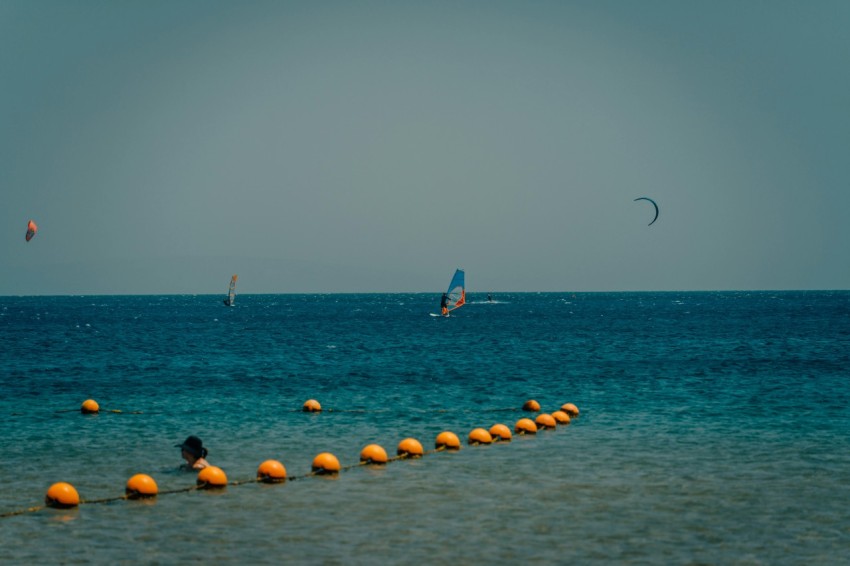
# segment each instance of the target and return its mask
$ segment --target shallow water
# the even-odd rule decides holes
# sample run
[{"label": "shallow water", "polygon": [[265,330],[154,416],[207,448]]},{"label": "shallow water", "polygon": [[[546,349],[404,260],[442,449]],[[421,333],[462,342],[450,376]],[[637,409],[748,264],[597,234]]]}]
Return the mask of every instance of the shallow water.
[{"label": "shallow water", "polygon": [[[0,519],[0,546],[7,561],[175,563],[191,560],[316,563],[476,563],[653,562],[657,563],[832,564],[850,557],[850,396],[847,385],[850,350],[850,292],[766,292],[758,293],[654,293],[498,294],[491,305],[482,294],[448,319],[432,317],[439,295],[241,295],[231,310],[211,296],[73,297],[0,297],[0,480],[0,514],[41,504],[50,484],[70,481],[85,501],[120,496],[130,475],[148,473],[164,491],[192,486],[196,475],[179,471],[178,442],[197,433],[232,482],[250,479],[263,459],[279,459],[297,480],[280,485],[234,484],[221,493],[195,491],[162,495],[154,502],[117,501],[65,510],[48,509]],[[464,440],[471,429],[502,422],[512,428],[531,397],[547,412],[573,401],[583,412],[571,425],[502,444],[434,454],[381,467],[355,467],[334,478],[305,477],[316,454],[330,450],[344,466],[356,463],[364,445],[378,442],[392,455],[401,439],[414,436],[429,450],[441,430],[452,430]],[[95,398],[103,410],[99,415],[80,415],[80,403]],[[306,399],[317,398],[326,410],[318,415],[299,411]]]}]

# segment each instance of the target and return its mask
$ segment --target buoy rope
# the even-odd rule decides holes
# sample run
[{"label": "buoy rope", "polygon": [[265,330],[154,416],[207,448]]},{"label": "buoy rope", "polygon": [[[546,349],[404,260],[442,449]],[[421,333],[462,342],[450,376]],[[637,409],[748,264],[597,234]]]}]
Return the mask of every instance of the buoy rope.
[{"label": "buoy rope", "polygon": [[[306,410],[302,409],[291,409],[287,412],[317,414],[326,413],[343,413],[366,414],[391,413],[398,413],[403,412],[408,415],[409,411],[403,411],[392,409],[346,409],[324,408],[315,411],[311,410]],[[529,412],[513,407],[506,408],[460,409],[455,410],[441,409],[422,410],[418,412],[427,413],[443,414],[452,413],[477,413],[510,412]]]},{"label": "buoy rope", "polygon": [[[288,412],[298,413],[307,412],[312,414],[327,413],[368,414],[391,413],[397,412],[390,409],[383,410],[355,409],[323,409],[320,411],[304,411],[301,409],[293,409]],[[443,414],[450,413],[484,413],[517,412],[521,409],[511,408],[491,408],[478,410],[466,409],[462,409],[455,411],[440,409],[436,409],[428,411],[421,411],[424,413]],[[118,414],[162,414],[158,412],[140,411],[128,411],[117,409],[101,409],[98,411],[90,414],[109,413]],[[61,409],[53,411],[55,414],[74,413],[79,413],[82,411],[78,408],[76,409]],[[26,413],[11,413],[10,416],[24,416]]]},{"label": "buoy rope", "polygon": [[160,491],[157,493],[161,495],[164,494],[171,494],[188,492],[200,489],[206,486],[206,482],[203,482],[199,485],[190,486],[185,488],[180,488],[169,490]]},{"label": "buoy rope", "polygon": [[36,512],[41,510],[47,507],[43,505],[41,506],[37,506],[19,510],[8,512],[0,514],[0,518],[10,517],[27,513],[32,512]]},{"label": "buoy rope", "polygon": [[[529,412],[528,410],[515,407],[496,407],[494,408],[468,409],[459,409],[455,410],[445,409],[439,409],[423,410],[420,412],[427,413],[443,414],[452,413],[466,413]],[[292,409],[288,412],[330,413],[366,414],[389,413],[395,413],[399,411],[392,409],[347,409],[323,408],[317,411],[301,409]],[[101,409],[93,414],[100,412],[106,412],[118,414],[159,414],[142,411],[128,411],[117,409]],[[56,413],[78,413],[82,411],[79,407],[75,409],[61,409],[53,411]],[[13,416],[20,416],[25,413],[12,413]]]},{"label": "buoy rope", "polygon": [[[300,476],[288,476],[282,479],[285,481],[291,481],[324,475],[329,475],[324,470],[317,470]],[[370,459],[345,466],[340,466],[340,472],[344,472],[359,467],[376,464],[375,462]],[[230,481],[228,485],[238,486],[250,483],[263,483],[265,478],[250,478],[250,479]],[[419,457],[406,453],[387,459],[387,463]],[[446,446],[442,446],[433,450],[423,451],[423,455],[438,453],[446,450]]]},{"label": "buoy rope", "polygon": [[[138,494],[135,492],[119,496],[99,499],[85,500],[80,500],[79,505],[88,504],[93,504],[106,503],[131,499]],[[4,518],[42,510],[47,508],[47,505],[43,505],[7,512],[0,514],[0,518]],[[187,487],[168,490],[159,491],[158,495],[180,493],[198,490],[207,485],[204,481],[201,484]]]},{"label": "buoy rope", "polygon": [[[403,460],[418,458],[427,455],[442,452],[451,448],[444,444],[432,450],[423,451],[422,454],[401,453],[394,457],[388,458],[386,462],[375,462],[370,459],[340,468],[340,472],[349,470],[367,465],[388,463]],[[138,492],[132,491],[121,496],[91,500],[83,500],[78,504],[87,504],[104,503],[132,499],[140,495]],[[160,491],[159,495],[182,493],[203,489],[207,487],[222,487],[220,486],[212,486],[207,482],[199,482],[195,485],[183,488]],[[280,483],[287,480],[292,481],[322,475],[330,475],[334,473],[327,470],[316,469],[311,472],[300,476],[291,476],[280,478]],[[0,513],[0,518],[10,517],[43,510],[49,505],[42,505],[8,512]],[[260,483],[269,478],[258,477],[249,479],[229,482],[229,485],[237,486],[249,483]],[[124,414],[145,414],[141,411],[125,411],[114,409],[105,409],[104,412]],[[519,409],[511,408],[504,409],[489,409],[479,410],[474,412],[515,412]],[[387,412],[385,411],[345,410],[326,409],[330,412]],[[510,440],[497,436],[493,438],[493,442],[506,442]],[[523,436],[529,433],[525,429],[515,431],[517,436]],[[57,410],[56,413],[66,413],[79,411],[78,409],[68,410]],[[441,410],[436,412],[445,413],[450,411]],[[482,443],[476,442],[472,445],[481,445]],[[544,429],[558,428],[554,427],[544,427]]]},{"label": "buoy rope", "polygon": [[[95,504],[106,503],[123,500],[130,500],[141,495],[135,491],[130,491],[132,492],[119,496],[99,499],[85,500],[80,500],[80,505],[85,504]],[[156,495],[181,493],[197,490],[208,486],[207,482],[201,482],[200,484],[183,488],[179,488],[170,490],[159,491]]]},{"label": "buoy rope", "polygon": [[[105,412],[117,414],[152,414],[141,411],[127,411],[116,409],[100,409],[99,411],[91,414],[96,414]],[[55,410],[54,413],[70,413],[74,412],[79,413],[82,411],[79,409],[67,409],[63,410]]]},{"label": "buoy rope", "polygon": [[130,499],[130,496],[126,494],[124,495],[115,497],[99,499],[91,500],[81,500],[79,504],[90,504],[107,503],[115,501]]},{"label": "buoy rope", "polygon": [[[305,411],[302,409],[292,409],[288,412],[328,413],[368,414],[389,413],[399,412],[392,409],[344,409],[324,408],[320,411]],[[423,413],[445,414],[448,413],[486,413],[509,412],[518,412],[523,410],[513,407],[508,408],[470,409],[449,410],[445,409],[422,410]],[[100,409],[99,411],[90,414],[106,413],[121,414],[161,414],[157,412],[139,411],[128,411],[117,409]],[[55,410],[54,413],[79,413],[82,411],[79,408],[75,409],[63,409]],[[12,413],[11,416],[23,416],[25,413]]]},{"label": "buoy rope", "polygon": [[[416,455],[406,452],[387,459],[387,463],[413,459],[449,450],[446,445],[442,445],[432,450],[423,451],[422,455]],[[99,504],[132,499],[138,494],[134,492],[120,496],[88,500],[81,500],[79,504]],[[200,482],[196,485],[168,490],[159,491],[157,495],[164,495],[182,493],[204,489],[209,486],[209,482]],[[4,518],[42,510],[48,506],[42,505],[0,514],[0,518]],[[283,481],[292,481],[329,474],[322,470],[316,470],[300,476],[287,476]],[[227,485],[237,486],[252,483],[262,483],[264,478],[250,478],[250,479],[230,481]],[[355,468],[375,464],[371,459],[339,468],[341,473]],[[494,439],[497,441],[502,439]]]},{"label": "buoy rope", "polygon": [[[120,496],[88,500],[81,500],[79,504],[97,504],[132,499],[135,493],[131,493]],[[208,487],[208,482],[200,482],[196,485],[169,490],[158,491],[158,495],[182,493],[199,490]],[[39,506],[0,514],[0,518],[15,516],[30,512],[36,512],[46,508],[48,506]],[[316,470],[300,476],[286,476],[285,481],[293,481],[328,474],[322,470]],[[228,485],[237,486],[252,483],[261,483],[263,478],[252,478],[228,482]],[[387,463],[417,458],[421,456],[404,453],[387,459]],[[341,467],[340,471],[347,471],[355,468],[373,464],[372,460],[368,460]],[[423,451],[422,456],[446,451],[446,446],[441,446],[433,450]]]},{"label": "buoy rope", "polygon": [[[316,470],[300,476],[287,476],[272,483],[282,483],[285,481],[295,481],[301,479],[323,475],[327,475],[327,473],[320,470]],[[251,483],[265,483],[266,478],[249,478],[251,479],[228,481],[228,485],[238,486]],[[343,470],[348,469],[356,466],[350,466],[340,469]]]}]

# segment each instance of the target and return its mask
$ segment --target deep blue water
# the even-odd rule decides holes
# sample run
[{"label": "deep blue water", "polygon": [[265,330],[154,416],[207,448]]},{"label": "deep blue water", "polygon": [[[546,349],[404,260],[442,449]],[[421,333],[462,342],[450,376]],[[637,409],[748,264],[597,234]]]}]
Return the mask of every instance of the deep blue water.
[{"label": "deep blue water", "polygon": [[[435,318],[439,294],[241,295],[231,310],[213,296],[0,297],[0,514],[41,504],[49,485],[60,480],[72,483],[85,501],[120,496],[130,475],[148,473],[164,491],[194,485],[195,475],[179,471],[178,443],[191,433],[203,437],[211,463],[223,468],[232,482],[250,479],[263,459],[280,459],[291,476],[306,476],[314,455],[329,450],[345,465],[355,464],[364,445],[378,442],[392,455],[402,438],[415,437],[430,450],[439,431],[451,430],[464,440],[471,429],[501,422],[513,429],[525,400],[535,398],[548,413],[571,401],[583,412],[571,425],[502,444],[427,455],[422,459],[347,470],[337,478],[304,478],[273,486],[249,483],[217,493],[196,491],[162,495],[153,503],[126,501],[85,504],[74,510],[46,509],[0,519],[0,544],[5,560],[17,562],[185,562],[190,560],[314,563],[540,563],[593,562],[835,564],[850,557],[850,292],[726,292],[722,293],[499,293],[491,305],[479,294],[449,319]],[[78,408],[89,397],[105,409],[98,415],[80,415]],[[321,415],[299,411],[310,397],[323,403]]]}]

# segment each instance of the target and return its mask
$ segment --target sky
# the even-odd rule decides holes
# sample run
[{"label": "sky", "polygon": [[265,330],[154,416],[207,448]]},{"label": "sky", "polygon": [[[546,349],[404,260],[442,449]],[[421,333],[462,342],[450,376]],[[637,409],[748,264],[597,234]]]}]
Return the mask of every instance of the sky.
[{"label": "sky", "polygon": [[[239,293],[443,292],[456,267],[465,268],[468,292],[850,289],[850,44],[850,1],[572,1],[432,0],[426,1],[0,0],[0,295],[225,293],[231,274],[239,273]],[[23,240],[29,218],[40,225],[35,239]],[[649,227],[654,212],[644,195],[658,202],[660,217]]]}]

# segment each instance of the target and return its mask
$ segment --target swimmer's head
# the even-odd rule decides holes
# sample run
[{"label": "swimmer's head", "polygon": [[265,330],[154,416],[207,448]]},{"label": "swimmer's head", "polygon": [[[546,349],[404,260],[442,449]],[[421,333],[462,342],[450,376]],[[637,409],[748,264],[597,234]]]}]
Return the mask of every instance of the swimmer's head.
[{"label": "swimmer's head", "polygon": [[203,446],[201,439],[194,435],[188,437],[182,444],[174,445],[196,458],[206,457],[207,451]]}]

